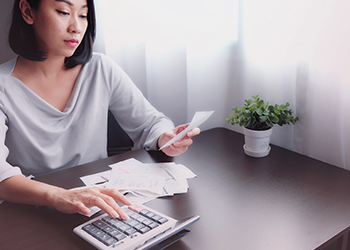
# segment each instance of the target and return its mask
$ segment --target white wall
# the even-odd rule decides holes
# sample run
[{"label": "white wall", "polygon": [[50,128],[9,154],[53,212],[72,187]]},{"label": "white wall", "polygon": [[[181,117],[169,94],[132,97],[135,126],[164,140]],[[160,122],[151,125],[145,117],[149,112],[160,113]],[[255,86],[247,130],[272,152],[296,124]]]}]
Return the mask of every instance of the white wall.
[{"label": "white wall", "polygon": [[7,61],[15,57],[15,55],[12,51],[8,45],[7,39],[9,26],[10,24],[11,13],[14,0],[0,0],[0,52],[0,63],[6,62]]}]

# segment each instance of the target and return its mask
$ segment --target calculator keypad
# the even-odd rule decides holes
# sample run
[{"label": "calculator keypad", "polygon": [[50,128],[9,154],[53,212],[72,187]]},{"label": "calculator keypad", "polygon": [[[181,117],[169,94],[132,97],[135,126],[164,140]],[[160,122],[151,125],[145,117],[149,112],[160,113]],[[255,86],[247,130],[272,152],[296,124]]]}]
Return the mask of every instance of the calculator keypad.
[{"label": "calculator keypad", "polygon": [[101,219],[95,221],[82,227],[82,229],[106,245],[109,246],[116,244],[121,241],[127,237],[134,237],[137,233],[144,234],[148,232],[162,224],[166,223],[168,219],[141,207],[142,206],[136,206],[125,207],[124,210],[129,216],[131,218],[127,220],[122,220],[119,218],[113,218],[107,215]]}]

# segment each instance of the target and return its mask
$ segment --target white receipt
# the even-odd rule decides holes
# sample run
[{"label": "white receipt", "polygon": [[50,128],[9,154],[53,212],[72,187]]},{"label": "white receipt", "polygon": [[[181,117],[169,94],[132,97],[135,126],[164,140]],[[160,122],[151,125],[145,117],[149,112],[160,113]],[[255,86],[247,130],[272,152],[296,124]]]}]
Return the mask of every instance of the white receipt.
[{"label": "white receipt", "polygon": [[112,176],[114,177],[106,184],[106,187],[113,188],[115,188],[119,190],[141,190],[150,192],[159,195],[162,193],[165,182],[165,180],[163,177],[155,175],[143,174],[119,174],[119,175]]},{"label": "white receipt", "polygon": [[164,145],[158,150],[160,150],[170,145],[176,141],[180,140],[186,135],[188,131],[196,127],[197,127],[206,121],[214,112],[215,111],[199,111],[201,112],[196,112],[192,119],[191,123],[189,125],[186,129],[182,131]]}]

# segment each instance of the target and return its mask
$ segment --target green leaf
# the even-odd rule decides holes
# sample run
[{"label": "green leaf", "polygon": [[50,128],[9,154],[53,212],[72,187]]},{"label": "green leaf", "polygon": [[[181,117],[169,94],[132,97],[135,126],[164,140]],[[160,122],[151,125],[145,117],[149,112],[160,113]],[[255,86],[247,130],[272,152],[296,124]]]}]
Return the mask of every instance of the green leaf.
[{"label": "green leaf", "polygon": [[279,122],[279,118],[275,115],[273,115],[272,118],[272,122],[274,123],[278,123]]},{"label": "green leaf", "polygon": [[273,127],[273,125],[270,121],[266,121],[266,123],[269,127]]},{"label": "green leaf", "polygon": [[269,104],[270,103],[266,102],[264,103],[263,104],[263,109],[267,109],[269,105]]},{"label": "green leaf", "polygon": [[288,102],[284,105],[269,105],[269,102],[265,102],[264,100],[260,99],[258,95],[252,97],[252,99],[245,100],[245,102],[242,109],[237,108],[239,107],[231,108],[234,114],[228,116],[231,117],[225,120],[233,125],[238,124],[241,126],[253,128],[265,126],[269,126],[272,127],[275,123],[281,126],[287,124],[295,124],[299,119],[298,117],[294,117],[292,110],[287,108],[291,105]]},{"label": "green leaf", "polygon": [[261,120],[259,121],[263,123],[264,121],[265,123],[268,117],[266,116],[261,116],[259,119]]},{"label": "green leaf", "polygon": [[263,110],[261,108],[257,108],[256,111],[256,113],[260,116],[263,114]]}]

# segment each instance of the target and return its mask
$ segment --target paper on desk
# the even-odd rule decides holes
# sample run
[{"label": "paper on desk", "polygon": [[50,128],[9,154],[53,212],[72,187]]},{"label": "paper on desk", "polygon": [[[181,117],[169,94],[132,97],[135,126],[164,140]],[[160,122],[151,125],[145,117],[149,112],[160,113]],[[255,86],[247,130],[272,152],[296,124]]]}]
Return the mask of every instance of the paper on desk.
[{"label": "paper on desk", "polygon": [[167,171],[175,180],[180,180],[186,179],[195,178],[196,176],[192,171],[183,165],[181,164],[169,164],[163,163],[162,165],[163,169]]},{"label": "paper on desk", "polygon": [[107,182],[106,187],[111,188],[115,188],[119,190],[142,190],[150,192],[159,195],[162,193],[165,182],[165,179],[159,176],[154,175],[142,174],[137,174],[139,175],[133,174],[134,175],[128,174],[120,174],[118,175],[114,175],[112,179]]},{"label": "paper on desk", "polygon": [[158,197],[150,196],[152,197],[143,196],[137,193],[132,192],[128,192],[124,195],[127,197],[135,204],[139,204],[141,205],[146,203],[157,198]]},{"label": "paper on desk", "polygon": [[86,186],[92,186],[103,183],[107,181],[107,179],[103,177],[109,176],[112,171],[113,170],[109,170],[107,171],[106,171],[94,174],[81,177],[80,178]]},{"label": "paper on desk", "polygon": [[133,158],[131,158],[129,159],[115,163],[111,165],[108,166],[114,170],[112,171],[118,171],[125,174],[133,174],[140,173],[140,172],[144,173],[143,164],[143,163]]},{"label": "paper on desk", "polygon": [[[109,166],[113,169],[111,174],[121,175],[126,174],[136,175],[141,173],[149,175],[163,177],[165,181],[162,193],[155,196],[154,193],[151,193],[144,190],[122,190],[128,192],[128,196],[134,197],[137,196],[137,199],[142,199],[146,202],[151,199],[154,199],[158,197],[173,196],[174,194],[185,193],[187,192],[189,185],[188,187],[187,179],[193,178],[197,176],[193,172],[183,165],[172,162],[160,163],[142,163],[132,158],[121,162],[116,163]],[[137,203],[144,204],[139,202]]]},{"label": "paper on desk", "polygon": [[[111,170],[106,171],[86,176],[80,177],[86,186],[94,186],[98,183],[105,181],[105,183],[98,185],[102,187],[110,187],[117,188],[120,192],[124,194],[132,201],[138,204],[142,204],[160,197],[172,196],[181,193],[186,193],[189,187],[187,179],[197,177],[192,171],[183,165],[172,162],[160,163],[143,163],[133,158],[110,165]],[[99,208],[91,208],[94,212],[99,211]]]},{"label": "paper on desk", "polygon": [[168,146],[169,146],[176,141],[178,141],[182,139],[187,133],[190,130],[201,125],[203,123],[215,112],[213,111],[199,111],[201,112],[196,112],[191,122],[188,127],[184,130],[182,131],[164,145],[158,150],[160,150]]},{"label": "paper on desk", "polygon": [[[185,174],[186,171],[191,171],[182,165],[175,164],[174,162],[164,163],[142,163],[133,158],[127,160],[110,165],[111,169],[112,167],[112,171],[110,174],[114,175],[117,174],[145,174],[161,176],[166,179],[173,178],[172,172],[167,171],[173,169],[179,171],[183,170],[182,171],[181,173]],[[189,178],[195,177],[196,176],[185,175]],[[177,168],[176,166],[183,166],[183,168],[181,167]]]},{"label": "paper on desk", "polygon": [[178,180],[170,179],[165,184],[164,189],[167,194],[170,195],[178,194],[183,193],[187,193],[189,187],[188,184],[187,179]]},{"label": "paper on desk", "polygon": [[147,173],[147,169],[144,167],[143,163],[133,158],[129,158],[131,159],[128,159],[108,166],[113,169],[113,174],[134,174]]}]

